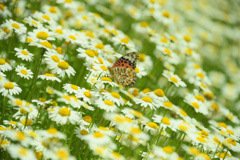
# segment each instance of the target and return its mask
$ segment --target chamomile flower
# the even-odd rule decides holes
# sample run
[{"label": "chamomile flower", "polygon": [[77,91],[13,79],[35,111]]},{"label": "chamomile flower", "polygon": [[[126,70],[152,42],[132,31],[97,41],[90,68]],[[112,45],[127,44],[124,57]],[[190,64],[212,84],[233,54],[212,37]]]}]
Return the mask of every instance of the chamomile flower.
[{"label": "chamomile flower", "polygon": [[0,87],[0,94],[1,92],[3,96],[7,96],[8,94],[13,95],[18,94],[22,92],[22,89],[19,87],[17,86],[19,85],[14,82],[7,81],[2,85]]},{"label": "chamomile flower", "polygon": [[96,103],[98,108],[105,110],[107,112],[114,112],[118,111],[118,107],[115,105],[113,101],[109,100],[106,99],[106,100],[97,99],[95,103]]},{"label": "chamomile flower", "polygon": [[142,106],[146,108],[146,107],[150,107],[152,109],[156,109],[157,105],[156,104],[152,98],[147,96],[143,96],[145,97],[140,98],[142,99],[138,98],[133,98],[133,99],[136,104],[140,104]]},{"label": "chamomile flower", "polygon": [[0,58],[0,71],[2,71],[3,72],[12,70],[12,67],[4,60],[6,59]]},{"label": "chamomile flower", "polygon": [[36,133],[40,135],[38,136],[41,136],[45,138],[54,138],[65,139],[66,137],[66,135],[60,132],[55,128],[50,128],[46,130],[36,130]]},{"label": "chamomile flower", "polygon": [[41,106],[45,106],[46,105],[52,101],[52,99],[47,100],[44,98],[39,97],[38,99],[34,99],[31,101],[37,103],[37,105]]},{"label": "chamomile flower", "polygon": [[61,13],[58,7],[56,6],[54,6],[44,5],[42,9],[44,13],[50,17],[55,20],[57,20],[61,17]]},{"label": "chamomile flower", "polygon": [[50,73],[46,73],[43,75],[38,75],[38,78],[44,80],[51,81],[55,81],[60,82],[62,81],[58,78],[54,76],[56,75]]},{"label": "chamomile flower", "polygon": [[14,21],[11,19],[10,19],[6,21],[6,25],[11,27],[8,29],[13,29],[18,35],[22,35],[22,34],[26,33],[27,28],[21,23]]},{"label": "chamomile flower", "polygon": [[17,71],[17,75],[18,75],[25,79],[32,79],[33,78],[33,74],[31,70],[26,68],[26,67],[18,65],[15,69],[16,73]]},{"label": "chamomile flower", "polygon": [[25,147],[20,146],[22,145],[11,144],[11,145],[7,147],[8,152],[10,153],[11,157],[22,160],[37,160],[33,151]]},{"label": "chamomile flower", "polygon": [[69,94],[73,93],[77,94],[79,92],[80,88],[79,86],[72,84],[66,83],[68,84],[64,84],[63,88],[69,93],[71,93]]},{"label": "chamomile flower", "polygon": [[41,42],[41,40],[48,41],[55,40],[54,36],[55,34],[47,29],[45,28],[36,28],[38,29],[34,29],[32,32],[28,32],[28,36],[32,38],[35,42]]},{"label": "chamomile flower", "polygon": [[82,58],[87,60],[88,61],[93,62],[98,59],[95,57],[98,55],[97,51],[93,50],[86,50],[82,48],[78,48],[77,51],[80,53],[76,56],[78,56],[78,58]]},{"label": "chamomile flower", "polygon": [[76,160],[76,158],[70,155],[69,150],[68,148],[64,147],[54,147],[50,150],[46,150],[46,155],[47,159],[51,159],[66,160]]},{"label": "chamomile flower", "polygon": [[4,139],[4,138],[0,140],[0,148],[3,148],[1,149],[6,150],[6,148],[10,145],[10,141],[6,139]]},{"label": "chamomile flower", "polygon": [[30,63],[33,59],[33,54],[31,53],[26,49],[15,48],[13,49],[17,52],[16,53],[15,55],[19,58],[26,61],[30,61]]},{"label": "chamomile flower", "polygon": [[84,141],[85,139],[88,143],[93,144],[99,145],[103,146],[101,145],[106,145],[111,142],[111,140],[109,136],[100,131],[96,131],[92,133],[85,136],[84,137]]},{"label": "chamomile flower", "polygon": [[69,78],[71,75],[75,75],[76,72],[75,71],[66,61],[61,61],[57,63],[58,64],[54,66],[50,66],[50,69],[52,69],[52,72],[55,73],[59,74],[60,77],[64,77],[66,73]]},{"label": "chamomile flower", "polygon": [[6,132],[4,133],[6,137],[10,138],[12,140],[20,142],[23,146],[27,146],[31,144],[32,143],[31,138],[27,136],[24,132],[15,130],[6,130]]},{"label": "chamomile flower", "polygon": [[0,10],[0,16],[6,18],[7,17],[11,17],[12,15],[13,14],[9,11],[8,6],[7,6],[2,3],[0,5],[1,5]]},{"label": "chamomile flower", "polygon": [[84,137],[90,133],[88,132],[90,132],[88,128],[84,126],[81,126],[77,127],[74,131],[74,132],[78,138],[81,138],[79,139],[84,140]]},{"label": "chamomile flower", "polygon": [[122,99],[119,93],[115,92],[110,92],[112,93],[107,92],[104,92],[100,93],[104,95],[104,97],[102,98],[107,99],[113,101],[115,103],[119,106],[125,104],[124,100]]},{"label": "chamomile flower", "polygon": [[82,101],[92,104],[94,99],[96,98],[93,98],[98,96],[98,93],[96,92],[91,91],[84,88],[80,89],[79,89],[76,94],[76,97],[81,98],[84,100]]},{"label": "chamomile flower", "polygon": [[78,122],[79,122],[80,118],[80,113],[71,109],[72,108],[64,107],[55,107],[53,108],[52,108],[48,110],[49,116],[49,117],[51,120],[56,122],[56,123],[64,125],[65,124],[69,123],[74,124]]},{"label": "chamomile flower", "polygon": [[24,20],[26,23],[27,24],[30,26],[40,28],[42,27],[42,23],[34,19],[30,16],[24,19]]},{"label": "chamomile flower", "polygon": [[205,106],[203,102],[196,99],[192,96],[190,95],[189,95],[185,97],[184,102],[185,102],[193,107],[196,112],[199,112],[205,115],[209,112],[208,111],[206,105]]},{"label": "chamomile flower", "polygon": [[169,79],[167,80],[175,84],[175,86],[180,87],[178,86],[185,87],[186,87],[186,84],[182,81],[180,77],[179,77],[175,74],[169,71],[165,70],[164,71],[163,76],[164,76]]}]

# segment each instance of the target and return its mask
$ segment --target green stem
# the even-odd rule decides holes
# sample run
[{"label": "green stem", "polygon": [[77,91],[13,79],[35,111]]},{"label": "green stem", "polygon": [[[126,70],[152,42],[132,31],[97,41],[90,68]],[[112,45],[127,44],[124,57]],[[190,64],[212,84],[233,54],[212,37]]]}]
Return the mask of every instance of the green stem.
[{"label": "green stem", "polygon": [[220,143],[218,143],[217,147],[213,155],[212,160],[214,158],[215,154],[216,154],[218,149],[220,145]]},{"label": "green stem", "polygon": [[25,121],[24,130],[26,128],[27,124],[28,117],[29,113],[28,112],[25,120],[27,121]]},{"label": "green stem", "polygon": [[180,135],[180,141],[177,147],[176,151],[177,153],[182,143],[183,142],[186,135],[187,134],[183,133],[182,139]]},{"label": "green stem", "polygon": [[7,97],[4,97],[4,104],[2,110],[2,114],[1,112],[2,115],[1,120],[1,124],[3,124],[3,122],[5,114],[7,103],[8,102]]},{"label": "green stem", "polygon": [[229,152],[229,147],[225,153],[224,158],[223,156],[223,160],[225,160],[228,150]]}]

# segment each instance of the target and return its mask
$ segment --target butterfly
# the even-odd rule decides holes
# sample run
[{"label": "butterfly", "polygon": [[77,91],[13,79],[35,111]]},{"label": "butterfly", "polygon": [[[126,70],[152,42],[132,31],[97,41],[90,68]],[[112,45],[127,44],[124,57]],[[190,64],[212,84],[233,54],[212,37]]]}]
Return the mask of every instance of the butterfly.
[{"label": "butterfly", "polygon": [[136,65],[137,59],[138,61],[139,56],[137,52],[131,52],[121,57],[114,63],[112,67],[108,67],[108,69],[111,75],[117,83],[123,85],[121,86],[129,87],[135,84],[136,82],[137,77],[135,71]]}]

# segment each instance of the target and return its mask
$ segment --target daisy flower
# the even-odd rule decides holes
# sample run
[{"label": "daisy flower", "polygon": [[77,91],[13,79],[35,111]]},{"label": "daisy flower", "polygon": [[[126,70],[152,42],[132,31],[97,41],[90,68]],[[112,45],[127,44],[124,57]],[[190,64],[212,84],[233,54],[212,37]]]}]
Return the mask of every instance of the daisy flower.
[{"label": "daisy flower", "polygon": [[3,96],[7,96],[8,94],[13,95],[18,94],[22,92],[22,89],[14,82],[6,81],[8,82],[6,82],[2,85],[0,87],[0,94],[1,92]]},{"label": "daisy flower", "polygon": [[10,26],[10,29],[12,29],[19,35],[26,33],[27,29],[23,24],[12,20],[13,19],[10,19],[6,21],[6,25]]},{"label": "daisy flower", "polygon": [[59,124],[63,125],[69,123],[74,124],[79,122],[80,120],[80,113],[71,109],[72,108],[64,107],[57,107],[59,106],[52,108],[48,110],[49,116],[52,121],[54,121]]},{"label": "daisy flower", "polygon": [[66,135],[60,132],[55,128],[50,128],[46,130],[37,130],[35,131],[38,135],[43,137],[46,138],[54,138],[65,139],[66,137]]},{"label": "daisy flower", "polygon": [[17,52],[16,53],[15,55],[19,58],[23,60],[30,61],[30,63],[33,59],[33,54],[31,53],[26,49],[15,48],[13,49]]},{"label": "daisy flower", "polygon": [[0,16],[6,18],[7,17],[11,17],[12,15],[13,14],[9,11],[8,6],[7,6],[2,3],[1,2],[0,12]]},{"label": "daisy flower", "polygon": [[151,134],[151,135],[155,135],[156,134],[158,129],[158,125],[157,124],[153,122],[149,122],[149,124],[148,122],[144,128],[144,131],[147,132],[149,131]]},{"label": "daisy flower", "polygon": [[4,60],[6,59],[0,58],[0,71],[2,71],[3,72],[12,70],[12,67]]},{"label": "daisy flower", "polygon": [[97,60],[97,57],[96,56],[98,55],[97,51],[93,50],[86,50],[82,48],[78,48],[77,51],[80,53],[76,56],[78,56],[78,58],[82,58],[87,60],[88,61],[93,62]]},{"label": "daisy flower", "polygon": [[54,36],[55,34],[47,29],[45,28],[36,28],[38,29],[34,29],[32,32],[28,32],[28,37],[31,37],[32,38],[34,42],[40,42],[40,40],[48,41],[55,40]]},{"label": "daisy flower", "polygon": [[41,28],[42,26],[41,22],[38,21],[34,19],[30,16],[26,18],[25,17],[24,22],[26,22],[26,24],[28,24],[30,26],[34,27]]},{"label": "daisy flower", "polygon": [[90,133],[88,132],[90,132],[88,127],[84,126],[78,126],[80,127],[76,127],[76,130],[75,128],[74,132],[78,138],[80,138],[82,140],[86,139],[84,137]]},{"label": "daisy flower", "polygon": [[135,72],[136,72],[138,78],[142,78],[142,77],[147,75],[147,72],[146,72],[144,67],[140,66],[139,66],[135,68]]},{"label": "daisy flower", "polygon": [[66,61],[61,61],[56,64],[58,65],[50,66],[50,69],[52,69],[52,72],[55,73],[59,74],[60,77],[64,77],[66,73],[67,74],[69,78],[72,74],[74,76],[76,72],[75,71]]},{"label": "daisy flower", "polygon": [[49,24],[50,25],[54,25],[55,27],[56,23],[55,20],[48,15],[44,13],[36,11],[33,15],[33,17],[43,23],[44,22]]},{"label": "daisy flower", "polygon": [[15,130],[6,130],[4,134],[6,134],[4,135],[12,140],[20,142],[23,146],[27,146],[31,144],[32,144],[32,139],[25,134],[24,132]]},{"label": "daisy flower", "polygon": [[96,131],[83,137],[85,141],[86,141],[91,144],[102,145],[100,146],[105,145],[106,145],[111,142],[111,141],[110,137],[102,132],[98,131]]},{"label": "daisy flower", "polygon": [[0,71],[0,85],[1,85],[5,84],[3,83],[7,81],[6,76],[5,74]]},{"label": "daisy flower", "polygon": [[94,92],[84,88],[82,88],[79,90],[78,91],[76,94],[77,99],[78,98],[82,98],[84,102],[86,102],[92,104],[94,99],[96,99],[94,98],[100,95],[96,92]]},{"label": "daisy flower", "polygon": [[6,139],[5,140],[4,138],[0,140],[0,148],[1,148],[5,151],[8,146],[10,145],[10,141]]},{"label": "daisy flower", "polygon": [[56,100],[58,101],[66,103],[64,104],[68,104],[70,105],[74,108],[80,108],[82,104],[82,103],[76,96],[72,95],[71,96],[65,93],[58,92],[57,95],[61,96]]},{"label": "daisy flower", "polygon": [[57,20],[61,17],[61,13],[59,9],[60,8],[58,8],[55,6],[44,5],[42,8],[43,12],[47,15],[55,20]]},{"label": "daisy flower", "polygon": [[65,83],[63,87],[68,93],[72,94],[70,93],[74,93],[77,94],[81,88],[79,86],[72,84],[67,83],[66,84]]},{"label": "daisy flower", "polygon": [[180,77],[179,77],[173,73],[169,71],[165,70],[164,69],[163,76],[164,76],[169,79],[167,80],[175,84],[175,86],[180,87],[178,86],[185,87],[186,87],[186,84],[182,81]]},{"label": "daisy flower", "polygon": [[21,146],[21,145],[12,144],[8,147],[7,148],[7,149],[10,154],[12,158],[14,158],[22,160],[37,160],[33,151],[27,148]]},{"label": "daisy flower", "polygon": [[119,93],[115,92],[110,92],[112,93],[108,92],[102,92],[101,94],[105,95],[103,97],[103,99],[107,99],[112,101],[118,105],[119,106],[123,105],[124,104],[125,104],[124,100],[122,98]]},{"label": "daisy flower", "polygon": [[25,79],[32,79],[33,78],[33,74],[31,70],[26,68],[26,67],[18,65],[15,69],[16,73],[17,71],[17,75],[18,75]]},{"label": "daisy flower", "polygon": [[46,154],[45,154],[47,159],[66,160],[76,160],[76,158],[70,155],[69,150],[68,148],[64,147],[52,147],[51,150],[48,150],[50,149],[46,150]]},{"label": "daisy flower", "polygon": [[142,106],[146,108],[146,107],[150,107],[152,109],[156,109],[157,106],[153,99],[147,96],[144,96],[144,97],[140,99],[141,98],[135,98],[134,96],[133,100],[136,104],[140,104]]},{"label": "daisy flower", "polygon": [[188,104],[193,107],[193,109],[197,112],[199,112],[205,115],[208,113],[207,107],[205,106],[203,102],[198,100],[193,97],[195,96],[189,95],[184,98],[184,102]]},{"label": "daisy flower", "polygon": [[125,116],[130,118],[133,119],[136,117],[140,119],[141,118],[143,117],[143,114],[140,112],[136,110],[134,110],[130,108],[125,108],[121,110],[122,114],[123,112]]},{"label": "daisy flower", "polygon": [[39,97],[38,99],[34,99],[31,101],[37,103],[37,105],[42,106],[44,106],[48,104],[52,101],[51,99],[47,100],[44,98]]},{"label": "daisy flower", "polygon": [[55,81],[60,82],[62,81],[58,78],[54,76],[56,75],[50,73],[46,73],[43,75],[38,75],[38,78],[44,80],[51,81]]},{"label": "daisy flower", "polygon": [[109,100],[103,100],[99,99],[95,101],[95,105],[96,103],[98,108],[99,107],[101,109],[105,110],[107,112],[114,112],[118,111],[118,107],[115,105],[113,101]]}]

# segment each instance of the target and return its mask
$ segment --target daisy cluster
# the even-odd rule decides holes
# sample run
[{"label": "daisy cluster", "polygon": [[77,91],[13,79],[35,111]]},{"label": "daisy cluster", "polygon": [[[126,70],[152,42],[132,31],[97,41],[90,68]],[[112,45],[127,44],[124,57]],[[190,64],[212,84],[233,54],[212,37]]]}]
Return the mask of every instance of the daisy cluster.
[{"label": "daisy cluster", "polygon": [[[2,0],[0,4],[0,117],[0,159],[42,160],[49,159],[63,160],[88,159],[106,159],[113,160],[136,159],[152,160],[163,159],[175,160],[192,159],[200,160],[221,159],[238,160],[240,156],[240,105],[240,63],[239,44],[240,40],[239,15],[240,2],[232,0],[224,0],[220,1],[208,0],[191,1],[151,0],[124,1],[120,0],[87,0],[83,1],[71,0],[40,1]],[[118,58],[127,53],[136,52],[140,55],[134,72],[137,76],[136,84],[131,87],[124,87],[117,83],[110,74],[108,67],[112,67]]]}]

